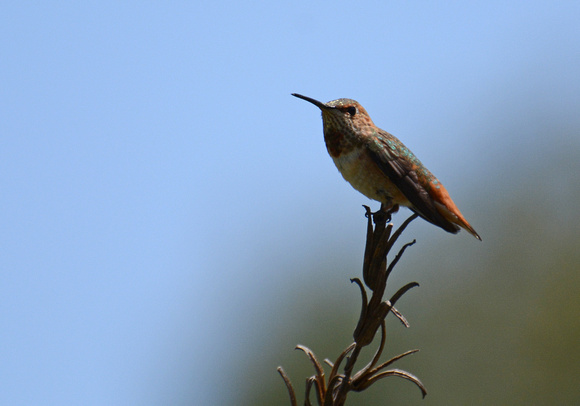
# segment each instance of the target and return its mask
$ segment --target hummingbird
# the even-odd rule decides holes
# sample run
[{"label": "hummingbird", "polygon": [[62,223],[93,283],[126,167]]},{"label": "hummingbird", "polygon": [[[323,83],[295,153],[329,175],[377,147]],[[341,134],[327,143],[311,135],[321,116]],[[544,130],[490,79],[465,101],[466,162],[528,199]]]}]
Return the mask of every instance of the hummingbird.
[{"label": "hummingbird", "polygon": [[424,219],[450,233],[458,233],[461,227],[479,240],[482,239],[461,213],[442,184],[398,138],[376,126],[365,109],[355,100],[343,98],[324,103],[301,94],[291,93],[296,97],[312,103],[322,111],[324,139],[329,154],[343,177],[358,191],[369,198],[382,203],[385,207],[395,211],[401,206],[407,207]]}]

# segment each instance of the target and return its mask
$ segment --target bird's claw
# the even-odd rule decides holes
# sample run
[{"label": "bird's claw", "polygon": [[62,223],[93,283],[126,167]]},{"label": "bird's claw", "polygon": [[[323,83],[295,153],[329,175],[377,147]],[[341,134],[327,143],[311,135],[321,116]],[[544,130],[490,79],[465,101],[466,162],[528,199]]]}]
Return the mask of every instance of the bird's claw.
[{"label": "bird's claw", "polygon": [[375,224],[378,222],[382,222],[386,223],[391,221],[392,214],[397,212],[400,206],[396,204],[388,204],[382,203],[380,209],[375,212],[369,213],[373,216],[373,220]]}]

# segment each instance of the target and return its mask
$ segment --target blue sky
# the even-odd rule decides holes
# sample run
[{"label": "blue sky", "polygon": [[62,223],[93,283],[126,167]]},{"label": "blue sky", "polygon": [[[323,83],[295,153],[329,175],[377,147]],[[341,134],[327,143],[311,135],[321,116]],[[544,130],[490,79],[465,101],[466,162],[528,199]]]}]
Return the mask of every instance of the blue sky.
[{"label": "blue sky", "polygon": [[[0,6],[0,136],[0,403],[14,405],[49,404],[120,405],[179,404],[190,390],[202,404],[213,404],[219,369],[235,351],[250,349],[257,323],[256,312],[267,312],[281,287],[305,276],[305,271],[277,273],[274,263],[291,268],[322,245],[344,249],[360,243],[361,205],[370,203],[343,181],[325,152],[319,110],[289,95],[294,91],[325,101],[347,96],[362,103],[377,125],[399,136],[445,184],[464,213],[485,240],[491,233],[479,212],[478,184],[490,183],[506,167],[528,161],[544,147],[578,149],[578,138],[563,136],[553,143],[531,139],[516,127],[508,138],[500,131],[509,119],[550,107],[550,119],[562,124],[579,112],[580,35],[578,2],[504,1],[469,2],[205,2],[22,2]],[[416,234],[470,244],[465,232],[453,238],[425,223],[414,225]],[[494,190],[504,194],[510,188],[500,180]]]}]

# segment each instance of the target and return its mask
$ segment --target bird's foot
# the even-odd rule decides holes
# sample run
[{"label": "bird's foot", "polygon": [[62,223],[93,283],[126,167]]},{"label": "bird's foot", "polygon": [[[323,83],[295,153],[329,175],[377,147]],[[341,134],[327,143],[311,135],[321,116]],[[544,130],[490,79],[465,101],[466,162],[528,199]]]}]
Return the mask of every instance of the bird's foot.
[{"label": "bird's foot", "polygon": [[391,221],[392,214],[396,213],[399,209],[399,204],[389,204],[381,203],[381,206],[379,210],[371,213],[374,223],[377,224],[377,222],[382,222],[386,223]]}]

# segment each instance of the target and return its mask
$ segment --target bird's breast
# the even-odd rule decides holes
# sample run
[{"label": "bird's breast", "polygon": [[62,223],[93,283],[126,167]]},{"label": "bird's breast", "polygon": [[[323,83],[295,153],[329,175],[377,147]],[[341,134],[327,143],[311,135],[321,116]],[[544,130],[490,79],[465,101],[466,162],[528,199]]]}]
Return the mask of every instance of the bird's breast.
[{"label": "bird's breast", "polygon": [[336,166],[346,181],[347,181],[357,190],[369,198],[380,202],[406,205],[407,200],[400,191],[378,167],[366,153],[364,149],[357,149],[335,156],[331,155]]}]

